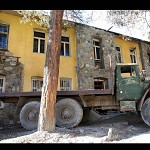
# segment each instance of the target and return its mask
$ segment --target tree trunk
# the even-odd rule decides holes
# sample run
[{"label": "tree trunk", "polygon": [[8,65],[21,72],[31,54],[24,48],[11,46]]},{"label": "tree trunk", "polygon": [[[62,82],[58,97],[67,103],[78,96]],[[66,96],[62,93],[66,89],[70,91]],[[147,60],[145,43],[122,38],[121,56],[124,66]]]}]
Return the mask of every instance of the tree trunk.
[{"label": "tree trunk", "polygon": [[62,24],[63,14],[64,10],[52,10],[51,12],[49,34],[48,49],[47,49],[45,65],[44,70],[44,75],[42,93],[41,98],[41,102],[39,118],[38,127],[38,131],[54,131],[55,129],[55,109],[57,90],[58,83],[59,69],[60,56],[61,40],[61,36]]}]

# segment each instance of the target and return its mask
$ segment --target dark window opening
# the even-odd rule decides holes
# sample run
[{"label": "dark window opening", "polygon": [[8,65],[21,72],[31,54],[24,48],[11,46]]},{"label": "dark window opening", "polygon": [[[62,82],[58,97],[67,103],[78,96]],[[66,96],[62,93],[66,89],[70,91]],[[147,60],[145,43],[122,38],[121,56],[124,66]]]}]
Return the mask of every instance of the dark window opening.
[{"label": "dark window opening", "polygon": [[34,39],[33,48],[33,52],[40,53],[45,53],[45,33],[41,32],[34,31]]},{"label": "dark window opening", "polygon": [[61,36],[61,46],[60,55],[63,56],[70,56],[70,50],[69,41],[69,37]]},{"label": "dark window opening", "polygon": [[128,77],[135,76],[133,77],[137,76],[136,72],[133,66],[122,66],[121,69],[121,77]]},{"label": "dark window opening", "polygon": [[6,25],[0,24],[0,49],[6,50],[8,45],[8,25]]},{"label": "dark window opening", "polygon": [[95,78],[94,81],[94,89],[108,89],[108,79],[104,78]]},{"label": "dark window opening", "polygon": [[100,44],[100,40],[96,39],[93,39],[93,43],[94,57],[95,67],[98,67],[96,66],[101,67],[101,53]]},{"label": "dark window opening", "polygon": [[150,53],[147,53],[148,57],[148,64],[150,67]]},{"label": "dark window opening", "polygon": [[135,49],[136,51],[136,46],[135,48],[131,48],[130,51],[130,55],[131,63],[137,63],[136,53]]},{"label": "dark window opening", "polygon": [[117,63],[122,63],[122,56],[120,47],[117,46],[116,49],[117,54],[116,55],[116,59]]}]

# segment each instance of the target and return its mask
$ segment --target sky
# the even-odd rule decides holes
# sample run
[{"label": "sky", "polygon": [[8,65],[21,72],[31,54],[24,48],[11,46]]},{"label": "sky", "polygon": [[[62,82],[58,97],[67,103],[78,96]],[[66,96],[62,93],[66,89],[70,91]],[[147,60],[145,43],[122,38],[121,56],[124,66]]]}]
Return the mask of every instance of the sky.
[{"label": "sky", "polygon": [[[150,41],[150,39],[148,39],[148,35],[149,35],[148,33],[149,29],[143,26],[143,24],[141,24],[138,22],[137,22],[136,26],[140,26],[142,25],[142,26],[143,30],[138,29],[138,27],[136,30],[136,28],[129,31],[129,29],[123,28],[119,28],[111,23],[106,21],[107,10],[86,10],[86,16],[90,16],[91,14],[91,12],[93,12],[92,19],[93,20],[86,24],[88,24],[88,25],[102,29],[109,30],[107,29],[112,28],[108,31],[110,31],[122,34],[128,36],[140,39],[146,41]],[[49,10],[43,10],[47,13],[48,12],[49,14]],[[74,21],[70,18],[69,20],[70,20]]]},{"label": "sky", "polygon": [[145,32],[141,31],[143,30],[137,29],[132,30],[132,32],[124,28],[120,28],[116,27],[111,23],[108,23],[105,18],[106,18],[107,10],[94,10],[93,13],[93,21],[89,23],[88,24],[95,27],[107,30],[110,28],[112,28],[109,31],[115,32],[129,36],[140,39],[147,41],[150,41],[148,38],[148,32],[146,32],[149,30],[145,29],[146,30]]}]

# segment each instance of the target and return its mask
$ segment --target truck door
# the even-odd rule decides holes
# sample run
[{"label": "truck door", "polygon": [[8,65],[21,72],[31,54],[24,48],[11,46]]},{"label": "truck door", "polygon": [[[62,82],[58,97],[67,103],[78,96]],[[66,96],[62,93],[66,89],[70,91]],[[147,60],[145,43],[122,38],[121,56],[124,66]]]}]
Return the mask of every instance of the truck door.
[{"label": "truck door", "polygon": [[117,100],[135,100],[140,98],[141,94],[143,88],[142,87],[143,84],[141,83],[139,71],[137,65],[126,65],[128,66],[123,65],[121,66],[117,66],[116,75],[116,96]]}]

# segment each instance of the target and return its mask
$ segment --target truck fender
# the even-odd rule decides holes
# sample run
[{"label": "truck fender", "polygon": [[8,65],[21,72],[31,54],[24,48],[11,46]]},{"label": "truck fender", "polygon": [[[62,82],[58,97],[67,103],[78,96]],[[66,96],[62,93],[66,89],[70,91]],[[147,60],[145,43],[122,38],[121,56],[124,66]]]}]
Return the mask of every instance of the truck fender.
[{"label": "truck fender", "polygon": [[148,88],[144,94],[138,106],[138,111],[141,111],[143,105],[146,95],[150,92],[150,88]]}]

